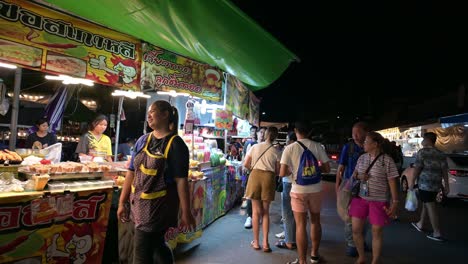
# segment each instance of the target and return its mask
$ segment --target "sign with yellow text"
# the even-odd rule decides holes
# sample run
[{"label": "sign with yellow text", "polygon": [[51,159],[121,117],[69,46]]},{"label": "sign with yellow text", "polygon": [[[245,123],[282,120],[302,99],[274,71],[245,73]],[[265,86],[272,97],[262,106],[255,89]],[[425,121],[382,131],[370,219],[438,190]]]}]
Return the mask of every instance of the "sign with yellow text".
[{"label": "sign with yellow text", "polygon": [[154,46],[144,43],[143,46],[143,61],[141,81],[141,88],[168,91],[173,90],[177,92],[188,93],[197,97],[213,101],[222,101],[222,89],[223,75],[222,71],[207,64],[200,63],[186,58]]},{"label": "sign with yellow text", "polygon": [[140,42],[136,39],[103,27],[38,5],[28,1],[19,0],[11,1],[0,0],[0,60],[17,64],[23,67],[59,74],[63,74],[88,79],[98,83],[115,86],[122,89],[139,90],[141,61]]}]

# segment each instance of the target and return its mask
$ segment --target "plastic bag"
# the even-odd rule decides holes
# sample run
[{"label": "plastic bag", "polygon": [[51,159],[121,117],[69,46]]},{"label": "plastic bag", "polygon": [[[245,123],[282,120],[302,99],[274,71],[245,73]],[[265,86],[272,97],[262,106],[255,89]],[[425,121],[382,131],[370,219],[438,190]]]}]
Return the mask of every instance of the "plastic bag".
[{"label": "plastic bag", "polygon": [[47,153],[45,157],[46,159],[51,160],[52,163],[55,164],[60,162],[61,161],[62,145],[61,143],[57,143],[43,149],[44,153]]},{"label": "plastic bag", "polygon": [[411,211],[416,211],[418,207],[418,202],[415,191],[413,188],[412,190],[408,190],[406,198],[405,207],[406,210]]}]

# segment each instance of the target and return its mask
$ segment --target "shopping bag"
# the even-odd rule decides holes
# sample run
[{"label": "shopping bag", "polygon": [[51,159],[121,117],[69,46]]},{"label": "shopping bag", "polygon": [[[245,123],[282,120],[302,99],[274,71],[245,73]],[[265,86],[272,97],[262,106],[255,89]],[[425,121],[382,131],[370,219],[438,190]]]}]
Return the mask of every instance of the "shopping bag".
[{"label": "shopping bag", "polygon": [[405,207],[406,210],[411,211],[416,211],[418,206],[418,202],[415,191],[413,188],[412,190],[408,190],[406,198]]},{"label": "shopping bag", "polygon": [[54,164],[59,163],[61,160],[62,147],[62,143],[57,143],[40,150],[43,151],[45,154],[46,152],[45,158],[49,160]]},{"label": "shopping bag", "polygon": [[337,197],[337,212],[341,219],[346,222],[350,220],[349,213],[348,214],[349,209],[349,205],[351,201],[352,198],[351,193],[351,183],[352,179],[350,178],[351,179],[346,179],[342,181],[338,190]]}]

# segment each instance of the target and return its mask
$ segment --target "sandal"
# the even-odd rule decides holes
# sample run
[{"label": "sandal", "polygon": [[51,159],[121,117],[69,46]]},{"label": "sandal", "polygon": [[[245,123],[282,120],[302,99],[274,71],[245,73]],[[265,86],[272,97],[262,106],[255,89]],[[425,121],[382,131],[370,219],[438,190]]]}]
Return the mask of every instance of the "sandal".
[{"label": "sandal", "polygon": [[289,248],[288,243],[287,244],[284,240],[280,240],[275,243],[275,245],[276,247],[286,249],[293,250],[297,248],[296,244],[295,243],[291,243],[291,245]]},{"label": "sandal", "polygon": [[267,247],[263,247],[263,252],[269,253],[273,251],[271,249],[268,245]]},{"label": "sandal", "polygon": [[252,240],[250,244],[251,246],[254,250],[260,250],[260,247],[258,246],[256,246],[258,247],[254,246],[254,241]]}]

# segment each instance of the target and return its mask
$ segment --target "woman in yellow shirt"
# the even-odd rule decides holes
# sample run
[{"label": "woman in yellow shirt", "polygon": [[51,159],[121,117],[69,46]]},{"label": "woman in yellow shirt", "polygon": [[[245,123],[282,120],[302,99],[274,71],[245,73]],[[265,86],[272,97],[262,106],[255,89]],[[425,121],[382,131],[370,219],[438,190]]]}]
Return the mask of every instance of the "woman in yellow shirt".
[{"label": "woman in yellow shirt", "polygon": [[89,131],[81,137],[76,149],[75,153],[78,153],[80,157],[86,155],[94,157],[102,157],[102,159],[107,161],[112,162],[112,147],[110,138],[106,135],[103,134],[107,128],[108,122],[107,117],[103,115],[98,115],[89,125]]}]

